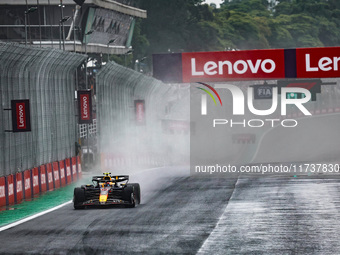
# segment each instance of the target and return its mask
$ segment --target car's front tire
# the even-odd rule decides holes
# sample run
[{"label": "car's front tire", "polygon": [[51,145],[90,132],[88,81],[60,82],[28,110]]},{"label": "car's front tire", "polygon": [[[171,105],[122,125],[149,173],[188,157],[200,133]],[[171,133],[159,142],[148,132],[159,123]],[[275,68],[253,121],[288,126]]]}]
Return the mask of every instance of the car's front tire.
[{"label": "car's front tire", "polygon": [[86,207],[82,204],[85,202],[85,190],[81,188],[75,188],[74,191],[74,196],[73,200],[74,204],[74,209],[83,209]]}]

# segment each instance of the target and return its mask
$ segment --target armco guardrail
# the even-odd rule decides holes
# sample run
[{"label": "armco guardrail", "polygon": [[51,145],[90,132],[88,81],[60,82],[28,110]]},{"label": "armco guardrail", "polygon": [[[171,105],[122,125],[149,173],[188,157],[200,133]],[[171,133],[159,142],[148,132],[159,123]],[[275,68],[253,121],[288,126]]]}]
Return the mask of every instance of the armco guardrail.
[{"label": "armco guardrail", "polygon": [[[74,78],[75,70],[85,58],[86,56],[53,49],[28,47],[16,44],[0,42],[0,118],[1,122],[0,129],[0,176],[5,176],[43,165],[47,162],[60,161],[75,155],[75,141],[77,141],[77,134],[74,101]],[[10,102],[15,99],[30,99],[31,124],[32,132],[18,133],[5,132],[11,129],[11,112],[4,109],[12,107]]]},{"label": "armco guardrail", "polygon": [[142,167],[158,166],[176,162],[189,157],[189,133],[174,135],[168,135],[163,133],[162,126],[162,119],[179,119],[189,121],[189,86],[183,87],[177,84],[165,84],[153,78],[119,65],[113,62],[109,62],[96,76],[97,86],[97,118],[100,137],[99,144],[101,152],[102,168],[109,170],[122,169],[135,166]]}]

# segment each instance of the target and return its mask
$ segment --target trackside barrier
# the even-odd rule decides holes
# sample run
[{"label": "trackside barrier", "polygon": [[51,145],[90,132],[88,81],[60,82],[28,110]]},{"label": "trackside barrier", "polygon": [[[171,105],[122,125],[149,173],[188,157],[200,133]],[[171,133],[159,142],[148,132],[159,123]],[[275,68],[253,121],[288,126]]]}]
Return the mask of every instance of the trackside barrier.
[{"label": "trackside barrier", "polygon": [[53,162],[52,167],[53,176],[54,180],[54,188],[56,188],[56,189],[60,187],[60,179],[58,162]]},{"label": "trackside barrier", "polygon": [[37,167],[36,167],[32,169],[32,173],[33,187],[32,185],[33,189],[33,196],[40,193],[39,184],[39,171]]},{"label": "trackside barrier", "polygon": [[45,165],[41,165],[40,168],[39,175],[40,191],[40,192],[44,192],[47,191],[47,180],[46,167]]},{"label": "trackside barrier", "polygon": [[14,191],[14,177],[13,175],[9,175],[6,177],[7,191],[7,201],[8,199],[7,203],[9,204],[13,204],[15,202]]},{"label": "trackside barrier", "polygon": [[71,170],[70,159],[68,158],[69,159],[65,159],[65,163],[66,175],[66,183],[68,184],[72,182],[72,174]]},{"label": "trackside barrier", "polygon": [[80,158],[81,157],[77,156],[77,168],[78,172],[77,170],[78,174],[78,179],[81,179],[82,178],[82,174],[81,163]]},{"label": "trackside barrier", "polygon": [[0,206],[5,206],[6,204],[6,194],[5,187],[6,189],[5,181],[5,177],[0,177]]},{"label": "trackside barrier", "polygon": [[65,170],[64,160],[60,161],[59,161],[60,177],[61,186],[65,186],[66,185]]},{"label": "trackside barrier", "polygon": [[24,196],[23,193],[23,183],[22,178],[23,180],[22,176],[23,177],[22,173],[16,173],[15,176],[15,202],[18,203],[22,201]]},{"label": "trackside barrier", "polygon": [[77,161],[76,157],[74,157],[71,159],[72,167],[72,175],[73,181],[76,181],[77,179]]},{"label": "trackside barrier", "polygon": [[47,189],[49,190],[53,190],[54,188],[54,181],[53,176],[52,165],[53,164],[49,163],[47,164],[46,164],[47,180]]},{"label": "trackside barrier", "polygon": [[13,204],[18,203],[25,199],[30,199],[39,194],[71,183],[77,181],[78,177],[82,175],[80,161],[79,157],[73,157],[57,162],[50,163],[36,167],[31,170],[27,170],[6,176],[0,177],[0,207]]},{"label": "trackside barrier", "polygon": [[32,198],[32,189],[31,174],[31,170],[27,170],[25,171],[24,172],[24,195],[25,199],[27,199]]},{"label": "trackside barrier", "polygon": [[155,167],[164,166],[166,162],[165,158],[161,156],[155,156],[147,154],[143,155],[139,155],[127,157],[117,154],[102,153],[101,156],[101,165],[102,169],[104,169],[108,171],[114,170],[115,168],[124,167],[141,166],[139,167]]}]

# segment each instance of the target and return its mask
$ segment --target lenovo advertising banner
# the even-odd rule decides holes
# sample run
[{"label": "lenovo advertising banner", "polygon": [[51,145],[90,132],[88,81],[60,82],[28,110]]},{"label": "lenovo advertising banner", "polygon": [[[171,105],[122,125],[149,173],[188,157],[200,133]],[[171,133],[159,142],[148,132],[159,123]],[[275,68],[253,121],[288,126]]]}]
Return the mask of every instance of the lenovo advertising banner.
[{"label": "lenovo advertising banner", "polygon": [[253,50],[240,51],[202,52],[163,54],[153,54],[153,69],[154,77],[165,82],[176,83],[207,82],[220,82],[236,80],[257,80],[274,79],[297,78],[329,78],[340,77],[340,72],[339,68],[340,62],[340,47],[327,47],[323,48],[309,48],[287,49]]},{"label": "lenovo advertising banner", "polygon": [[91,91],[89,90],[85,90],[87,91],[77,91],[78,95],[78,110],[79,120],[79,124],[91,124],[92,122],[92,106]]},{"label": "lenovo advertising banner", "polygon": [[139,125],[145,125],[145,101],[143,100],[136,100],[134,101],[135,105],[136,122]]},{"label": "lenovo advertising banner", "polygon": [[285,78],[284,57],[284,50],[259,50],[257,51],[242,51],[220,52],[203,52],[199,54],[197,53],[182,53],[183,82],[187,83],[201,81],[224,81],[226,78],[235,80],[244,79],[257,79],[258,77],[275,78]]},{"label": "lenovo advertising banner", "polygon": [[15,132],[27,132],[31,131],[30,112],[29,100],[28,99],[26,100],[11,100],[12,118],[12,131]]}]

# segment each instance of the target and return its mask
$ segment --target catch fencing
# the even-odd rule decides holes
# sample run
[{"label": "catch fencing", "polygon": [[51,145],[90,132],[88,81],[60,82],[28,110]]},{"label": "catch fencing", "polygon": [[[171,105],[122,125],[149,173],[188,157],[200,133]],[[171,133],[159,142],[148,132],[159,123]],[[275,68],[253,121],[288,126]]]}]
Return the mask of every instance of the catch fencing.
[{"label": "catch fencing", "polygon": [[[22,45],[0,42],[0,118],[1,122],[0,129],[0,176],[4,176],[42,165],[49,162],[60,161],[75,155],[75,143],[77,139],[77,129],[74,97],[75,93],[75,69],[85,60],[85,55],[76,54],[48,48],[42,48],[26,47]],[[11,101],[17,99],[30,99],[31,132],[18,133],[6,132],[12,129],[11,111],[5,110],[11,107]]]},{"label": "catch fencing", "polygon": [[110,61],[96,76],[97,88],[97,115],[99,138],[99,145],[102,158],[102,168],[109,170],[135,166],[160,166],[178,161],[189,156],[189,132],[180,132],[172,135],[166,134],[164,124],[166,120],[175,124],[179,121],[188,123],[189,117],[189,103],[188,85],[184,88],[178,85],[165,84],[151,77],[124,67]]}]

